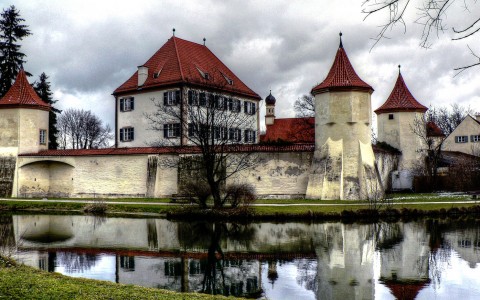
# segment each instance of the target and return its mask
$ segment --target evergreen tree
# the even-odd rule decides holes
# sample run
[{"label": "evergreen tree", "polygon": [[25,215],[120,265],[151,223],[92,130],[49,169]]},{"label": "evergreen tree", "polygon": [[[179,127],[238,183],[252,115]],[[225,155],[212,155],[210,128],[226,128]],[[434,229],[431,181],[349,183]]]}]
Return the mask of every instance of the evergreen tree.
[{"label": "evergreen tree", "polygon": [[21,18],[18,10],[12,5],[0,14],[0,97],[4,95],[11,86],[20,68],[25,61],[23,60],[26,55],[20,51],[20,45],[16,43],[25,37],[31,34],[27,25],[22,24],[25,20]]},{"label": "evergreen tree", "polygon": [[33,86],[35,90],[41,99],[45,102],[51,105],[51,109],[49,113],[49,128],[48,132],[49,136],[49,149],[58,149],[57,135],[58,137],[57,120],[57,114],[61,113],[61,111],[53,106],[59,100],[53,100],[51,91],[50,86],[50,82],[47,81],[49,77],[43,72],[39,77],[39,82],[34,82]]}]

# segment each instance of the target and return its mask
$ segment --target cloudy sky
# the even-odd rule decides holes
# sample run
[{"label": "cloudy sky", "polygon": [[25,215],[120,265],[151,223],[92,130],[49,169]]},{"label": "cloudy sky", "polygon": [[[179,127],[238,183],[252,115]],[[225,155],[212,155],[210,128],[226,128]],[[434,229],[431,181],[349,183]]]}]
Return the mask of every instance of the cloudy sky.
[{"label": "cloudy sky", "polygon": [[201,1],[157,0],[116,1],[94,0],[46,0],[42,1],[22,0],[1,0],[1,9],[15,4],[33,34],[22,41],[22,51],[28,55],[25,69],[34,75],[32,82],[43,71],[49,76],[60,110],[72,107],[92,110],[113,126],[114,106],[113,90],[125,81],[171,37],[173,27],[178,37],[200,43],[205,36],[207,46],[245,83],[265,99],[270,89],[277,100],[276,117],[294,117],[293,102],[326,77],[339,44],[339,31],[343,32],[344,47],[359,76],[373,87],[372,108],[376,109],[385,101],[394,85],[398,72],[397,65],[402,64],[402,74],[413,95],[424,105],[448,106],[454,103],[471,106],[473,110],[480,111],[480,66],[454,77],[456,67],[479,61],[468,50],[467,45],[480,53],[480,33],[462,41],[452,41],[451,27],[463,28],[465,21],[479,16],[480,4],[463,7],[464,1],[456,1],[445,19],[446,32],[432,39],[432,45],[429,50],[419,47],[422,26],[414,23],[418,16],[419,0],[406,13],[406,33],[402,26],[387,32],[389,39],[384,39],[371,50],[374,40],[387,15],[379,14],[364,20],[365,15],[361,13],[363,0],[350,0],[334,1],[328,0],[302,1],[280,0],[205,0]]}]

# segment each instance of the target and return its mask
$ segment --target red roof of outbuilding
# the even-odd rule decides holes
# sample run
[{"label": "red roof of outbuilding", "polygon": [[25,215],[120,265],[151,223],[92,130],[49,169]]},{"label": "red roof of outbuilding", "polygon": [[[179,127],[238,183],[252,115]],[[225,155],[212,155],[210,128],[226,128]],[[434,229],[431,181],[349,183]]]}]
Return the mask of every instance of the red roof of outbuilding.
[{"label": "red roof of outbuilding", "polygon": [[382,282],[391,290],[393,295],[396,299],[409,300],[414,300],[417,296],[420,291],[430,283],[430,279],[424,279],[426,280],[416,281],[414,280],[401,282],[403,281],[386,280]]},{"label": "red roof of outbuilding", "polygon": [[[260,96],[248,87],[204,45],[199,44],[185,40],[172,36],[143,66],[148,67],[148,77],[140,89],[148,89],[164,87],[181,83],[185,83],[224,90],[254,99],[261,100]],[[114,91],[114,95],[136,91],[139,89],[138,84],[138,70],[124,83]],[[208,73],[209,79],[205,79],[203,74]]]},{"label": "red roof of outbuilding", "polygon": [[417,101],[413,96],[406,85],[400,72],[399,73],[398,78],[392,91],[390,95],[384,104],[378,108],[375,112],[377,114],[392,112],[413,111],[423,112],[427,111],[427,107],[424,106]]},{"label": "red roof of outbuilding", "polygon": [[4,96],[4,97],[0,99],[0,108],[15,107],[25,107],[44,110],[50,110],[50,105],[44,102],[38,95],[28,81],[25,72],[21,68],[14,83]]},{"label": "red roof of outbuilding", "polygon": [[430,137],[445,137],[445,135],[435,122],[431,121],[430,121],[426,123],[427,136]]},{"label": "red roof of outbuilding", "polygon": [[260,136],[260,141],[263,142],[280,142],[278,141],[297,143],[314,143],[315,139],[315,120],[312,116],[311,118],[295,118],[275,119],[274,124],[266,126],[266,133]]},{"label": "red roof of outbuilding", "polygon": [[357,89],[370,91],[369,92],[373,92],[373,88],[368,84],[363,81],[356,73],[348,58],[348,57],[341,43],[337,53],[335,59],[331,68],[327,76],[323,82],[313,88],[311,92],[313,95],[325,92],[331,90]]}]

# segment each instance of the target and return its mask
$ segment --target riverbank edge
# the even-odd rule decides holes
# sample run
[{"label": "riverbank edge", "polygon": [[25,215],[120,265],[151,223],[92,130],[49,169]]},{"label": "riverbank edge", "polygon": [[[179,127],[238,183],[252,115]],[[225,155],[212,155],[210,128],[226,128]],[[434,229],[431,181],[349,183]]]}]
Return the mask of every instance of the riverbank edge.
[{"label": "riverbank edge", "polygon": [[340,221],[347,223],[360,221],[365,222],[410,220],[422,217],[447,218],[461,218],[467,216],[471,218],[480,218],[480,206],[477,202],[467,203],[448,203],[432,206],[427,203],[419,208],[403,207],[406,205],[389,205],[377,209],[367,208],[363,206],[342,207],[341,205],[332,207],[311,206],[283,207],[268,206],[264,207],[243,207],[235,209],[230,208],[218,209],[201,209],[195,206],[186,205],[170,206],[150,206],[146,207],[141,205],[111,205],[105,214],[90,214],[84,212],[85,203],[49,203],[37,202],[33,204],[12,200],[0,203],[0,212],[27,214],[35,213],[46,214],[65,214],[88,215],[111,217],[138,217],[163,218],[181,221],[232,221],[242,223],[256,221],[272,221],[276,222],[297,221]]}]

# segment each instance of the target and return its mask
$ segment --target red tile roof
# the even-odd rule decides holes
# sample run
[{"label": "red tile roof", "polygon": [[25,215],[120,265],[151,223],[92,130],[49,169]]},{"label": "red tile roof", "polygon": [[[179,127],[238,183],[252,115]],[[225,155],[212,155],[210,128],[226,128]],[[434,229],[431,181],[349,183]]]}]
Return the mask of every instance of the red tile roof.
[{"label": "red tile roof", "polygon": [[[148,67],[148,76],[141,89],[148,89],[165,87],[181,83],[185,83],[203,87],[218,88],[237,94],[254,99],[261,100],[260,96],[248,87],[204,45],[199,44],[178,38],[173,35],[143,66]],[[138,70],[124,83],[115,90],[113,94],[116,95],[138,91]],[[208,73],[210,79],[205,79],[201,73]],[[226,80],[231,80],[231,84]]]},{"label": "red tile roof", "polygon": [[315,139],[315,120],[312,116],[311,118],[295,118],[275,119],[274,124],[266,126],[266,134],[260,136],[260,142],[280,142],[305,143],[314,143]]},{"label": "red tile roof", "polygon": [[368,91],[371,93],[373,92],[373,88],[368,84],[363,81],[356,73],[347,56],[341,43],[332,66],[327,76],[323,82],[313,88],[311,92],[314,95],[332,90],[343,90],[347,89],[364,90]]},{"label": "red tile roof", "polygon": [[442,131],[438,126],[437,124],[432,121],[428,121],[426,125],[427,135],[429,137],[445,137],[445,135]]},{"label": "red tile roof", "polygon": [[24,107],[45,110],[50,110],[50,105],[44,102],[38,95],[28,81],[25,72],[21,68],[14,83],[4,96],[4,97],[0,99],[0,108],[20,107]]},{"label": "red tile roof", "polygon": [[398,77],[392,92],[384,104],[378,108],[375,112],[377,114],[392,112],[399,112],[410,111],[423,112],[427,111],[427,107],[424,106],[417,101],[410,92],[404,81],[400,71]]}]

